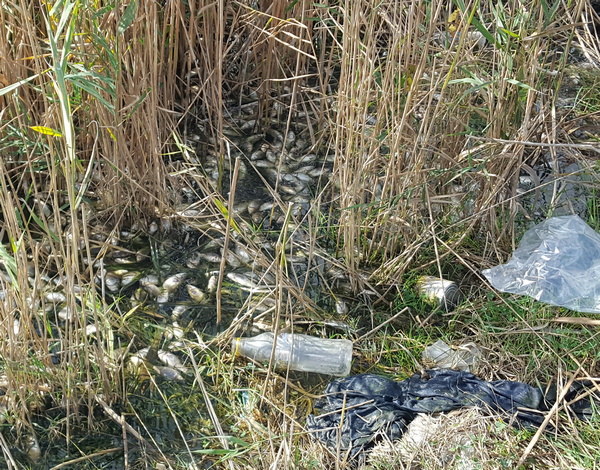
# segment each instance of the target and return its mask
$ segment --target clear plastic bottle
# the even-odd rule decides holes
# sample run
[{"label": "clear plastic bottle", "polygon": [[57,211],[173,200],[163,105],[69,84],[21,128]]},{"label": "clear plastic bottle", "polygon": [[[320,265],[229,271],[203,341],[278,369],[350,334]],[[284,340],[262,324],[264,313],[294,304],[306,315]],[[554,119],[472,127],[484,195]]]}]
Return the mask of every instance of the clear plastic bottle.
[{"label": "clear plastic bottle", "polygon": [[[353,343],[348,339],[329,339],[300,334],[279,333],[277,337],[274,356],[275,367],[299,371],[321,373],[340,377],[349,375],[351,366]],[[244,356],[262,362],[270,360],[275,340],[273,333],[263,333],[254,337],[242,338],[234,338],[232,345],[234,355]]]}]

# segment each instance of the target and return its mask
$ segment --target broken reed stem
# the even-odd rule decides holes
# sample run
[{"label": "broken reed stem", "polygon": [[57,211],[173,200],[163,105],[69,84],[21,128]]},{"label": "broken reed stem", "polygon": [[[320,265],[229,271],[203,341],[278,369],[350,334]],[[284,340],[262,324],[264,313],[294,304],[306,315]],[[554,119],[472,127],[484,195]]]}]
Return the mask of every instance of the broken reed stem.
[{"label": "broken reed stem", "polygon": [[[217,436],[224,450],[229,450],[230,446],[218,416],[215,410],[210,396],[207,390],[194,357],[193,351],[188,346],[188,353],[192,363],[195,377],[197,382],[200,386],[205,403],[212,423],[217,433]],[[227,459],[228,465],[231,470],[235,469],[232,459]]]},{"label": "broken reed stem", "polygon": [[356,340],[355,343],[358,343],[371,336],[385,326],[398,318],[409,310],[409,307],[406,307],[379,325],[363,335]]},{"label": "broken reed stem", "polygon": [[62,463],[52,467],[48,470],[59,470],[66,467],[86,461],[91,460],[97,457],[111,453],[117,452],[119,451],[123,451],[123,447],[116,447],[114,448],[106,449],[99,451],[71,460]]},{"label": "broken reed stem", "polygon": [[143,443],[149,447],[156,447],[145,439],[141,434],[125,421],[124,416],[117,414],[102,398],[95,394],[94,398],[97,403],[102,407],[105,412],[111,419],[139,441]]},{"label": "broken reed stem", "polygon": [[580,366],[577,371],[572,375],[561,391],[552,407],[548,412],[544,420],[537,430],[517,463],[516,467],[519,468],[523,465],[525,461],[537,443],[548,424],[553,417],[557,415],[558,410],[561,406],[561,404],[578,374],[582,370]]},{"label": "broken reed stem", "polygon": [[284,222],[277,242],[275,245],[275,257],[274,261],[275,265],[275,301],[276,305],[274,318],[272,318],[273,344],[269,360],[266,377],[263,388],[262,396],[266,395],[267,387],[275,362],[274,360],[275,356],[281,319],[281,314],[286,304],[283,303],[285,279],[287,279],[286,247],[288,240],[288,232],[291,215],[292,203],[289,203],[287,209]]},{"label": "broken reed stem", "polygon": [[[235,161],[234,171],[231,177],[230,191],[228,197],[228,206],[224,215],[226,216],[225,237],[223,244],[223,255],[220,264],[219,275],[217,284],[216,301],[217,330],[220,328],[222,319],[222,300],[221,293],[225,270],[227,262],[228,248],[230,237],[230,233],[233,228],[232,220],[234,208],[235,194],[241,160],[238,156]],[[229,144],[227,148],[229,152]]]},{"label": "broken reed stem", "polygon": [[515,144],[532,147],[554,148],[575,149],[573,150],[592,151],[600,154],[600,149],[596,145],[590,144],[559,143],[539,142],[527,141],[513,140],[494,138],[488,138],[480,136],[470,136],[469,139],[496,143],[507,144]]}]

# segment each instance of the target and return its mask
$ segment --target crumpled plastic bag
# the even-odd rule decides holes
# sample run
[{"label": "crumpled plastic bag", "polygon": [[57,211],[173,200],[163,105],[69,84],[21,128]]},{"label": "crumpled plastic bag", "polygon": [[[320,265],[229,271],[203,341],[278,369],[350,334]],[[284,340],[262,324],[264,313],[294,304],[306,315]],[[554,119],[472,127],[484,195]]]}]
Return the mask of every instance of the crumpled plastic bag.
[{"label": "crumpled plastic bag", "polygon": [[481,360],[482,353],[475,343],[469,343],[461,345],[454,349],[440,339],[424,349],[422,356],[422,360],[425,365],[434,368],[446,368],[460,370],[467,372],[471,372],[471,368],[476,368]]},{"label": "crumpled plastic bag", "polygon": [[[544,421],[544,412],[551,408],[556,399],[556,388],[552,389],[546,395],[539,389],[520,382],[504,380],[488,382],[466,372],[449,369],[425,370],[425,375],[418,374],[399,382],[373,374],[363,374],[339,379],[329,383],[321,399],[317,400],[314,407],[321,410],[320,416],[308,415],[307,427],[318,440],[333,450],[347,451],[352,456],[356,456],[363,450],[372,446],[381,434],[392,440],[399,439],[411,421],[420,413],[446,412],[464,407],[477,407],[501,413],[506,417],[515,417],[523,426],[536,427]],[[575,382],[565,396],[564,401],[573,402],[571,409],[580,420],[591,417],[593,407],[598,405],[596,396],[583,394],[581,399],[576,399],[585,388],[584,382]]]},{"label": "crumpled plastic bag", "polygon": [[481,271],[495,289],[505,292],[528,295],[541,302],[564,307],[580,312],[600,313],[600,235],[596,232],[579,217],[575,215],[550,218],[528,230],[524,235],[517,249],[508,263]]}]

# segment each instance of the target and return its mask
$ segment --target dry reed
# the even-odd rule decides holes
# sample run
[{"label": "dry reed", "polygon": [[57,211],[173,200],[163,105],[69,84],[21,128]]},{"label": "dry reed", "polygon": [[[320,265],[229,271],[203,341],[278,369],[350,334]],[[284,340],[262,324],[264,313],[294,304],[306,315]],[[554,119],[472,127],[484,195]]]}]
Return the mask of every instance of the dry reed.
[{"label": "dry reed", "polygon": [[[228,143],[223,129],[230,124],[229,110],[252,99],[258,101],[257,130],[276,124],[289,129],[301,121],[315,149],[336,154],[330,184],[314,198],[313,208],[304,221],[295,220],[274,189],[274,198],[288,216],[273,259],[265,256],[256,261],[276,277],[276,306],[269,320],[275,325],[313,314],[315,306],[285,268],[293,230],[304,222],[311,229],[310,252],[329,259],[348,273],[357,292],[376,282],[398,284],[406,270],[420,263],[441,263],[461,250],[461,261],[475,258],[461,248],[470,235],[491,241],[484,254],[499,258],[514,240],[513,220],[519,209],[515,196],[520,170],[540,154],[532,144],[551,147],[563,138],[556,112],[557,91],[564,68],[570,45],[576,40],[592,62],[600,57],[595,36],[584,23],[595,15],[586,1],[532,4],[509,0],[500,7],[474,0],[447,2],[400,0],[375,4],[365,0],[342,0],[324,4],[305,1],[117,1],[68,0],[54,3],[31,0],[9,0],[0,6],[0,86],[1,193],[0,197],[4,301],[0,305],[0,351],[7,402],[16,423],[31,434],[31,410],[42,405],[44,396],[62,394],[67,412],[66,437],[82,403],[92,410],[96,395],[125,400],[126,388],[110,328],[116,314],[92,286],[101,267],[93,266],[98,254],[87,227],[109,221],[116,236],[120,227],[167,215],[177,221],[182,186],[195,187],[203,215],[189,225],[205,228],[207,219],[225,229],[232,226],[226,197],[203,177],[197,159],[184,151],[186,135],[200,127],[224,165]],[[267,443],[270,452],[255,457],[266,468],[304,468],[292,451],[299,442],[312,449],[289,407],[287,389],[268,390],[275,380],[266,372],[263,386],[251,385],[279,412],[258,424],[248,417],[250,438]],[[51,319],[37,314],[45,307],[38,282],[48,270],[65,285],[67,310],[73,318],[62,331],[52,332]],[[259,253],[251,228],[239,220],[239,236]],[[96,327],[98,341],[93,344],[83,332],[87,316]],[[328,241],[317,236],[329,232],[338,252],[327,252]],[[329,454],[314,461],[340,466]],[[420,254],[426,250],[435,254],[423,260]],[[54,365],[54,351],[61,351]]]}]

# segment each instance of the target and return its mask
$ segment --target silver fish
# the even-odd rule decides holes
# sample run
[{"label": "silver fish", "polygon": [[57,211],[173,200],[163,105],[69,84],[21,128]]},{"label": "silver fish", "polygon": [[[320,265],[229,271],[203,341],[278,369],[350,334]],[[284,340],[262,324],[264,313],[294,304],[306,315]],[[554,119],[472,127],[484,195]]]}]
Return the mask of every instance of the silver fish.
[{"label": "silver fish", "polygon": [[181,284],[188,274],[184,273],[179,273],[169,277],[164,281],[162,286],[166,291],[171,292],[175,291]]}]

